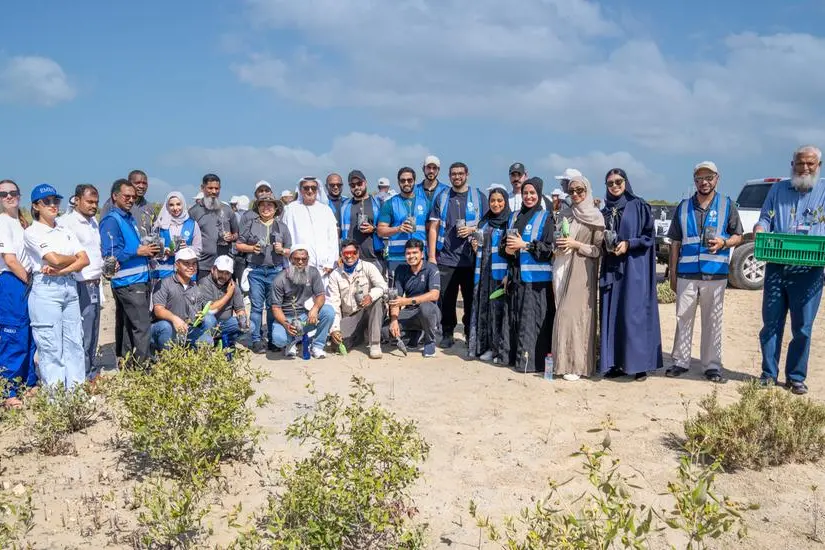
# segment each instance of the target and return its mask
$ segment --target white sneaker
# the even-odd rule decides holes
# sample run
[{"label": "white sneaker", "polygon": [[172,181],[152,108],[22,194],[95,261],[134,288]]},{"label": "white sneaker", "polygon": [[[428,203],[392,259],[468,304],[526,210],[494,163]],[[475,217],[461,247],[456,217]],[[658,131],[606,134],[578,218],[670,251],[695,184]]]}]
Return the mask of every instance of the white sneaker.
[{"label": "white sneaker", "polygon": [[297,356],[297,342],[293,342],[287,346],[284,353],[287,358],[293,358]]},{"label": "white sneaker", "polygon": [[311,349],[311,354],[313,358],[317,359],[321,359],[326,358],[326,354],[322,346],[312,346]]},{"label": "white sneaker", "polygon": [[580,378],[580,376],[575,374],[563,374],[563,379],[567,381],[578,381]]},{"label": "white sneaker", "polygon": [[492,361],[493,357],[493,353],[492,351],[488,351],[484,353],[479,357],[479,360],[484,362],[488,362]]},{"label": "white sneaker", "polygon": [[380,344],[374,344],[369,346],[369,357],[372,359],[380,359],[383,355],[382,350]]}]

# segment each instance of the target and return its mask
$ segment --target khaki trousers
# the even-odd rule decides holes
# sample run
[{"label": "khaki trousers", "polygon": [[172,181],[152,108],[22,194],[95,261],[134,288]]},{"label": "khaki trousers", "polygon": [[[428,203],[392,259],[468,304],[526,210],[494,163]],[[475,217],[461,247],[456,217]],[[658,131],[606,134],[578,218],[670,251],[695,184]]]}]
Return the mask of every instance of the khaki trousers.
[{"label": "khaki trousers", "polygon": [[705,372],[722,368],[722,325],[724,296],[727,283],[726,279],[709,281],[677,278],[676,321],[676,328],[672,353],[673,365],[689,369],[691,356],[692,341],[697,304],[701,311],[701,363]]}]

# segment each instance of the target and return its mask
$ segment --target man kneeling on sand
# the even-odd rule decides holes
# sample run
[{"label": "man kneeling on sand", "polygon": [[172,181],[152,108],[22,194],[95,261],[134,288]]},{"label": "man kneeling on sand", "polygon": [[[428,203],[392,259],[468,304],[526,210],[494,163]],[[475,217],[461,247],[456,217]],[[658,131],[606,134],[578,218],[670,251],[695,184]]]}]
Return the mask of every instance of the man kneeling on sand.
[{"label": "man kneeling on sand", "polygon": [[347,239],[342,242],[341,251],[343,262],[330,275],[327,291],[328,303],[336,313],[330,337],[334,345],[343,343],[348,350],[364,341],[365,331],[368,335],[369,355],[373,360],[383,357],[380,342],[383,317],[383,296],[388,287],[378,268],[372,263],[360,260],[359,245],[353,240]]}]

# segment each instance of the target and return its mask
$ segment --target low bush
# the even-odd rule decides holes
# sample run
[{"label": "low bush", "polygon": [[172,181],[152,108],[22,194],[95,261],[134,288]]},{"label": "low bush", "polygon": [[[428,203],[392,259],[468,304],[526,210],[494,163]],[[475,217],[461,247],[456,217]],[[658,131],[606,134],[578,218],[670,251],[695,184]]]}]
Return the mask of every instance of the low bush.
[{"label": "low bush", "polygon": [[34,510],[30,491],[24,489],[20,492],[0,490],[0,548],[16,550],[29,547],[20,543],[21,538],[28,534],[33,526]]},{"label": "low bush", "polygon": [[669,281],[665,280],[657,284],[657,299],[658,303],[663,304],[668,304],[675,303],[676,299],[676,294],[671,288]]},{"label": "low bush", "polygon": [[141,508],[138,517],[139,528],[132,536],[133,547],[142,548],[192,548],[202,541],[209,531],[203,527],[203,518],[209,511],[209,507],[201,504],[203,493],[191,484],[155,478],[143,483],[136,492]]},{"label": "low bush", "polygon": [[122,370],[112,384],[111,392],[121,427],[127,432],[132,451],[145,454],[157,465],[179,480],[199,483],[217,474],[220,461],[226,459],[249,459],[257,446],[262,431],[254,425],[254,414],[246,402],[254,394],[253,383],[263,379],[263,372],[250,367],[248,355],[237,350],[232,360],[227,359],[222,350],[208,346],[187,347],[175,346],[160,353],[149,370]]},{"label": "low bush", "polygon": [[611,455],[609,430],[601,444],[595,449],[584,444],[574,456],[582,457],[583,469],[578,475],[586,478],[590,487],[575,498],[567,499],[560,494],[561,487],[577,478],[562,483],[550,482],[549,494],[543,499],[537,499],[534,506],[521,509],[518,518],[507,517],[500,528],[488,517],[482,516],[474,502],[470,502],[470,513],[488,539],[510,550],[605,550],[618,548],[645,549],[650,547],[650,535],[668,529],[679,531],[688,541],[687,550],[706,549],[706,541],[736,529],[738,538],[746,537],[746,529],[741,517],[741,511],[755,507],[735,502],[714,492],[715,474],[722,466],[717,462],[707,466],[699,466],[695,456],[686,455],[681,458],[676,480],[668,483],[667,492],[675,500],[671,510],[657,510],[634,499],[631,489],[640,489],[633,482],[633,478],[622,473],[619,459]]},{"label": "low bush", "polygon": [[794,462],[818,461],[825,452],[825,405],[815,402],[808,398],[801,398],[779,388],[765,389],[753,382],[740,387],[740,399],[728,406],[721,406],[715,391],[699,403],[702,411],[686,421],[684,426],[688,447],[713,459],[720,459],[725,469],[750,468],[755,469]]},{"label": "low bush", "polygon": [[48,455],[70,454],[76,451],[70,435],[84,429],[94,423],[98,414],[98,408],[95,401],[90,395],[86,384],[77,385],[68,390],[61,382],[54,386],[42,387],[31,400],[31,415],[27,420],[31,446],[41,453]]},{"label": "low bush", "polygon": [[[281,468],[279,476],[280,492],[269,497],[267,507],[257,516],[257,526],[236,540],[235,548],[311,548],[319,550],[404,549],[422,548],[424,527],[410,523],[417,512],[406,491],[420,476],[419,463],[427,458],[429,448],[412,421],[401,420],[378,404],[369,402],[374,393],[372,386],[356,376],[352,380],[353,390],[346,404],[339,395],[328,394],[319,399],[313,411],[296,419],[287,429],[288,437],[303,444],[309,442],[312,446],[307,458]],[[315,391],[310,384],[310,392],[315,396]]]}]

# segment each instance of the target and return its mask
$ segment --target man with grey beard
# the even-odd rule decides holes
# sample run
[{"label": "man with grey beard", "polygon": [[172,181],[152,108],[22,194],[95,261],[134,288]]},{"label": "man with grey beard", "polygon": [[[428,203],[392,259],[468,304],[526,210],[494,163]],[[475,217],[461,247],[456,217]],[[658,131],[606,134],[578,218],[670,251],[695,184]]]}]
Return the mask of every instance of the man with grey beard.
[{"label": "man with grey beard", "polygon": [[[805,384],[813,325],[821,301],[825,269],[819,267],[795,266],[767,263],[765,271],[762,312],[763,326],[760,332],[760,342],[762,354],[762,371],[760,382],[763,387],[777,384],[779,361],[786,318],[790,312],[792,339],[788,347],[785,371],[785,386],[796,394],[803,395],[809,390]],[[822,153],[819,148],[810,145],[801,147],[794,152],[790,179],[775,183],[766,197],[754,232],[767,232],[825,236],[825,185],[820,178]]]},{"label": "man with grey beard", "polygon": [[237,219],[230,206],[222,203],[219,198],[221,186],[220,178],[214,174],[206,174],[202,179],[201,190],[203,194],[202,204],[196,204],[190,208],[189,215],[199,226],[202,239],[202,249],[198,260],[199,264],[197,278],[201,279],[209,276],[217,256],[230,255],[232,243],[237,239],[239,232]]},{"label": "man with grey beard", "polygon": [[297,356],[297,346],[303,335],[315,330],[310,347],[312,357],[319,359],[326,357],[324,349],[328,335],[335,318],[334,308],[325,303],[325,288],[319,271],[309,264],[309,249],[304,245],[296,244],[291,247],[289,259],[290,265],[276,277],[271,288],[271,304],[276,323],[271,327],[270,342],[279,348],[284,348],[286,357],[291,358]]}]

